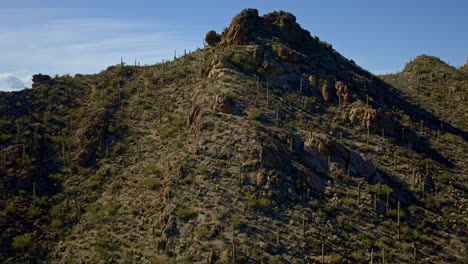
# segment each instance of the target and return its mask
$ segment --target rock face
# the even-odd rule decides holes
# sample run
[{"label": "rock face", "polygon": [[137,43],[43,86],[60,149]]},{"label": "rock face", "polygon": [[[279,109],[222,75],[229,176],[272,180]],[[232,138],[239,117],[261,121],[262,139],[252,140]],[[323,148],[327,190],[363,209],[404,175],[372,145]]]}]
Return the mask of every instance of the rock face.
[{"label": "rock face", "polygon": [[78,153],[74,159],[75,163],[79,166],[85,166],[88,164],[94,153],[94,143],[100,142],[106,134],[108,124],[107,124],[110,114],[107,109],[101,109],[96,111],[88,112],[81,122],[80,128],[76,130],[74,137],[73,142],[79,149]]},{"label": "rock face", "polygon": [[213,110],[224,113],[229,114],[233,113],[233,105],[232,101],[226,94],[222,93],[223,94],[219,94],[213,97],[211,108]]},{"label": "rock face", "polygon": [[274,12],[264,15],[263,18],[265,22],[265,27],[267,32],[277,32],[280,38],[290,43],[295,43],[297,44],[302,42],[308,38],[310,38],[310,33],[307,31],[302,29],[296,22],[296,17],[290,13],[282,11],[277,11],[279,12]]},{"label": "rock face", "polygon": [[337,95],[341,98],[342,102],[342,104],[346,105],[350,103],[350,92],[347,86],[344,82],[339,81],[335,83],[335,88],[337,92]]},{"label": "rock face", "polygon": [[202,106],[195,101],[192,104],[187,122],[187,127],[192,131],[190,132],[195,133],[199,131],[200,130],[202,114]]},{"label": "rock face", "polygon": [[282,11],[274,12],[267,14],[259,18],[257,9],[246,9],[234,17],[228,29],[221,34],[221,43],[229,45],[244,44],[249,41],[255,41],[255,37],[261,37],[270,38],[273,36],[288,42],[294,46],[299,46],[307,39],[311,39],[310,33],[307,31],[302,29],[296,22],[296,17],[289,13]]},{"label": "rock face", "polygon": [[350,111],[348,116],[346,117],[348,122],[367,128],[373,132],[381,132],[383,128],[385,135],[393,136],[397,135],[399,130],[397,125],[387,116],[383,114],[372,108],[367,108],[359,107],[357,108],[352,108]]},{"label": "rock face", "polygon": [[329,173],[329,166],[328,162],[330,158],[330,162],[331,172],[345,175],[349,169],[350,173],[356,176],[363,177],[371,182],[377,182],[382,180],[377,170],[371,161],[367,160],[358,154],[347,149],[343,146],[326,135],[322,134],[314,134],[305,141],[303,159],[305,163],[320,173],[327,174]]},{"label": "rock face", "polygon": [[334,88],[333,87],[330,83],[330,81],[325,81],[321,87],[320,90],[322,94],[324,101],[328,103],[332,102],[334,97],[333,96],[334,92]]},{"label": "rock face", "polygon": [[303,61],[305,56],[281,44],[279,45],[275,45],[273,48],[276,53],[281,60],[290,63],[299,63]]},{"label": "rock face", "polygon": [[222,39],[222,43],[230,45],[241,44],[246,41],[250,39],[252,34],[256,27],[257,23],[259,19],[258,15],[258,11],[255,9],[246,9],[234,17],[229,28],[224,32],[223,32],[221,37]]}]

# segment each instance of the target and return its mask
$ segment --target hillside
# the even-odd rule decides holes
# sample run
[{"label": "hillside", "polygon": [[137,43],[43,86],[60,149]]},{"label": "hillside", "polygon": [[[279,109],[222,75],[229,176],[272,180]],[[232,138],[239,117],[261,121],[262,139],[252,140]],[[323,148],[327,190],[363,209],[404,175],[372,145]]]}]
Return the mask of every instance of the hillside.
[{"label": "hillside", "polygon": [[[332,46],[301,28],[292,14],[280,11],[259,16],[257,10],[247,8],[233,18],[230,26],[221,34],[211,31],[206,34],[207,46],[168,62],[147,66],[115,65],[95,75],[55,76],[35,75],[33,88],[0,95],[1,162],[0,179],[0,261],[4,263],[325,263],[410,263],[466,263],[467,211],[466,119],[449,119],[434,110],[438,103],[425,104],[426,97],[408,97],[404,90],[367,72],[335,51]],[[445,110],[462,109],[463,100]],[[466,79],[459,82],[466,89]]]},{"label": "hillside", "polygon": [[467,65],[462,66],[459,70],[450,66],[438,58],[422,54],[406,65],[402,72],[395,74],[380,76],[387,82],[400,90],[408,101],[433,114],[435,119],[442,120],[462,130],[466,128],[468,118],[465,110],[468,106],[466,96],[468,93],[468,84],[467,80],[468,76]]}]

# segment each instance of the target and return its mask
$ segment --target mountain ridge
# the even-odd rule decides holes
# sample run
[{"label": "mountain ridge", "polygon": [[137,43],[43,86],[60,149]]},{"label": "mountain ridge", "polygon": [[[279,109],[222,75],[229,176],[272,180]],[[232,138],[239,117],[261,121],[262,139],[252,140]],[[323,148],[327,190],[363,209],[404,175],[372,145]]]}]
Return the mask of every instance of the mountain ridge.
[{"label": "mountain ridge", "polygon": [[259,17],[257,10],[247,9],[235,17],[224,33],[208,32],[206,39],[208,46],[169,62],[148,66],[127,66],[122,63],[95,75],[60,76],[54,79],[36,75],[34,88],[16,93],[3,93],[0,102],[2,154],[0,220],[3,230],[0,242],[6,249],[0,257],[7,263],[25,262],[162,263],[319,263],[363,263],[371,259],[401,263],[413,261],[424,263],[450,262],[463,263],[466,238],[466,141],[463,129],[432,115],[432,110],[407,101],[405,86],[391,86],[378,77],[366,72],[300,27],[293,15],[280,11]]}]

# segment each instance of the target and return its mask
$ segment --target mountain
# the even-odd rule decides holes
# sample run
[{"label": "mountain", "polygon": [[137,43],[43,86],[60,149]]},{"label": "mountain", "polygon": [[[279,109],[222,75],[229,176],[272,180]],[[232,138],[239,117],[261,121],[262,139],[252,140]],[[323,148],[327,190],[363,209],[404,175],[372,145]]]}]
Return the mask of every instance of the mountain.
[{"label": "mountain", "polygon": [[466,98],[468,93],[467,72],[467,66],[465,65],[457,69],[445,63],[438,58],[431,56],[421,55],[406,65],[402,72],[396,74],[380,76],[386,81],[401,91],[408,101],[433,114],[435,119],[442,120],[453,125],[461,130],[465,128],[468,120],[466,115],[465,110],[468,105]]},{"label": "mountain", "polygon": [[[292,14],[281,11],[259,16],[256,9],[246,9],[234,17],[229,27],[221,34],[211,31],[206,34],[207,46],[160,64],[145,66],[119,64],[94,75],[57,76],[35,75],[32,89],[0,94],[1,159],[0,198],[1,261],[5,263],[354,263],[374,262],[395,263],[465,263],[467,190],[466,139],[466,120],[445,118],[446,112],[435,112],[443,103],[435,99],[430,104],[426,95],[408,97],[416,79],[436,89],[434,80],[414,76],[417,59],[395,76],[374,76],[335,51],[332,46],[302,29]],[[462,109],[464,101],[454,100],[446,110]],[[431,58],[425,67],[432,71],[441,64]],[[466,88],[466,78],[458,83]]]}]

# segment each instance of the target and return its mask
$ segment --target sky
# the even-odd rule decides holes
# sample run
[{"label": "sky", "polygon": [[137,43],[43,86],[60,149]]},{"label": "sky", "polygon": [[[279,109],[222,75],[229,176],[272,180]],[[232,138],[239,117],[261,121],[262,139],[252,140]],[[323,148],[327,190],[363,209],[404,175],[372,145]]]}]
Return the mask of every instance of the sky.
[{"label": "sky", "polygon": [[219,33],[228,26],[232,18],[244,8],[257,8],[260,15],[279,10],[287,11],[295,15],[299,24],[313,35],[331,44],[340,53],[374,74],[394,73],[402,70],[405,64],[418,55],[425,54],[438,57],[453,66],[458,67],[466,63],[468,54],[468,1],[464,0],[410,0],[377,1],[373,0],[338,0],[268,1],[240,0],[230,1],[130,0],[82,0],[78,1],[60,0],[0,0],[0,90],[11,91],[30,88],[32,75],[39,73],[52,75],[97,73],[120,62],[121,56],[126,63],[133,64],[136,59],[143,65],[158,63],[165,59],[172,59],[175,55],[202,47],[205,33],[213,29]]}]

